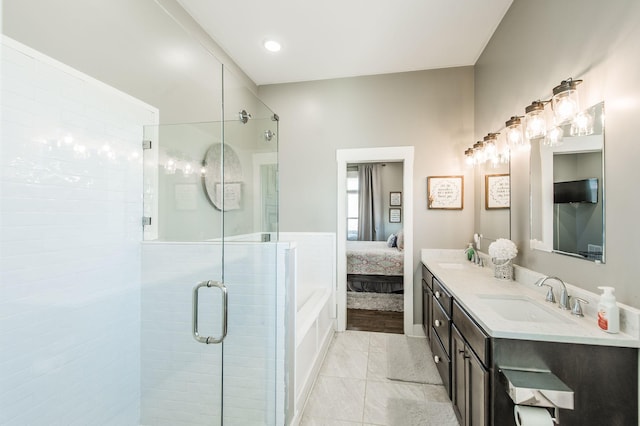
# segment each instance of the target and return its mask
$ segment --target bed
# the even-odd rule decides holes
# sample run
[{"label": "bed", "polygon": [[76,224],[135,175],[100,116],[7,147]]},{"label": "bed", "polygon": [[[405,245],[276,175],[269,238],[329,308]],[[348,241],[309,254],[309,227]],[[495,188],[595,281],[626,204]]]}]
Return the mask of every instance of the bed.
[{"label": "bed", "polygon": [[350,291],[359,292],[386,293],[403,293],[404,258],[404,252],[395,247],[389,247],[385,241],[346,241],[347,261],[347,286]]}]

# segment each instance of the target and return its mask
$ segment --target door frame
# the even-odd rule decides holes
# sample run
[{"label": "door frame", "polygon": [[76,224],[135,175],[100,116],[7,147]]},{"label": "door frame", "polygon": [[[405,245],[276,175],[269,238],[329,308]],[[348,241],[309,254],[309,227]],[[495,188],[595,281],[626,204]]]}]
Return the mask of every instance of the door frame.
[{"label": "door frame", "polygon": [[346,237],[347,233],[346,224],[346,193],[347,189],[346,178],[347,163],[384,162],[403,162],[403,229],[405,237],[403,286],[404,290],[404,335],[420,335],[413,323],[414,291],[413,278],[413,253],[414,249],[413,240],[413,180],[414,146],[401,146],[399,147],[366,148],[358,149],[336,149],[337,169],[337,230],[336,245],[337,285],[336,293],[337,325],[337,331],[345,331],[347,311],[346,298]]}]

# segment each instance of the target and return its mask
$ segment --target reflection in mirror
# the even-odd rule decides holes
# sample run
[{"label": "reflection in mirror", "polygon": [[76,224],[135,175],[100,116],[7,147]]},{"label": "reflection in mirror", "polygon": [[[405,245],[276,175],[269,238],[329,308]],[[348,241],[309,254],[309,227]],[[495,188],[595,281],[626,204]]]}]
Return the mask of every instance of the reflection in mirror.
[{"label": "reflection in mirror", "polygon": [[[537,249],[565,254],[597,262],[604,262],[605,239],[604,212],[604,103],[600,103],[588,109],[573,122],[562,128],[562,132],[567,135],[558,142],[550,143],[548,139],[531,140],[531,247]],[[575,125],[577,120],[584,120],[579,126]]]},{"label": "reflection in mirror", "polygon": [[[508,161],[504,163],[495,164],[487,163],[476,166],[476,174],[475,178],[476,186],[476,212],[479,212],[479,232],[485,240],[496,240],[499,238],[511,239],[510,226],[510,165]],[[490,241],[481,243],[483,247],[487,247]]]}]

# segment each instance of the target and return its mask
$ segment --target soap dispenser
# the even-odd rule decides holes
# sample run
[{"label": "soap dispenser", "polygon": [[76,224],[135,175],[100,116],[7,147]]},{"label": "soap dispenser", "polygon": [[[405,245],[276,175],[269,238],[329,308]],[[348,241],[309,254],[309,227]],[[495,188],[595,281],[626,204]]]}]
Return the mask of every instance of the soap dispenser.
[{"label": "soap dispenser", "polygon": [[465,251],[466,256],[469,261],[473,261],[475,255],[475,251],[472,243],[469,243],[468,247]]},{"label": "soap dispenser", "polygon": [[614,294],[613,293],[615,288],[606,286],[601,286],[597,288],[603,290],[603,293],[598,304],[597,321],[598,326],[603,330],[609,333],[619,333],[619,311]]}]

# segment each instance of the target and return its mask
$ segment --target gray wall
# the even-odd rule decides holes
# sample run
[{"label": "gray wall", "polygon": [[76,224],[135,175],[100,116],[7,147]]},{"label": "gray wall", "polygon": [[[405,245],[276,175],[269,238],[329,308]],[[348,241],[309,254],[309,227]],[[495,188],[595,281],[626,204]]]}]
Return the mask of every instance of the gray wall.
[{"label": "gray wall", "polygon": [[390,162],[384,165],[381,169],[381,185],[383,201],[383,219],[384,221],[383,236],[386,240],[393,233],[397,234],[400,229],[402,229],[404,218],[402,214],[404,210],[404,200],[402,200],[401,211],[401,223],[389,223],[390,192],[402,192],[403,188],[403,163],[399,162],[396,163]]},{"label": "gray wall", "polygon": [[583,78],[584,82],[580,87],[581,104],[585,107],[604,100],[606,112],[605,161],[606,199],[606,264],[600,265],[556,254],[529,250],[529,164],[527,155],[518,152],[512,159],[512,237],[521,251],[516,263],[543,273],[557,275],[571,283],[595,292],[598,285],[616,286],[618,301],[640,308],[640,294],[637,282],[640,275],[640,263],[637,259],[640,248],[637,213],[640,209],[640,199],[633,185],[640,180],[640,146],[637,142],[637,124],[640,113],[640,57],[637,50],[640,45],[640,3],[636,0],[615,0],[604,2],[600,0],[515,0],[475,66],[475,138],[502,127],[509,116],[524,113],[524,107],[536,99],[549,97],[554,86],[566,77]]},{"label": "gray wall", "polygon": [[225,67],[225,87],[231,99],[245,96],[244,91],[257,91],[255,85],[179,5],[175,0],[59,0],[53,1],[31,0],[3,0],[2,5],[2,33],[12,38],[160,109],[161,123],[205,121],[219,121],[221,117],[221,89],[222,63]]},{"label": "gray wall", "polygon": [[[414,194],[403,194],[403,200],[412,195],[414,199],[414,287],[420,289],[419,255],[422,248],[464,248],[471,237],[473,229],[473,172],[465,167],[462,153],[473,138],[473,67],[436,70],[266,86],[259,87],[258,96],[280,115],[280,222],[282,231],[317,231],[336,232],[337,149],[397,146],[415,146]],[[465,208],[461,211],[426,209],[426,176],[465,175]],[[422,306],[421,298],[415,297],[414,322],[419,323]]]}]

